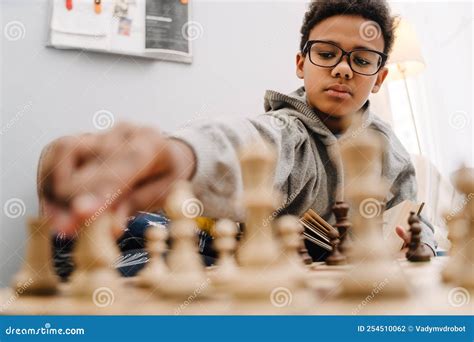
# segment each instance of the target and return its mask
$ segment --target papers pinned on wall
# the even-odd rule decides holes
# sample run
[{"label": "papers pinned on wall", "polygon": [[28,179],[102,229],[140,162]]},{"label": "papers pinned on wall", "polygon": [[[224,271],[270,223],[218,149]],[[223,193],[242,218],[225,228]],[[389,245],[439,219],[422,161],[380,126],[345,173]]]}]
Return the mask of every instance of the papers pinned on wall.
[{"label": "papers pinned on wall", "polygon": [[195,36],[202,33],[202,26],[190,20],[190,7],[189,0],[51,0],[50,34],[47,45],[60,49],[82,49],[103,52],[188,63],[192,63],[192,56],[191,43]]}]

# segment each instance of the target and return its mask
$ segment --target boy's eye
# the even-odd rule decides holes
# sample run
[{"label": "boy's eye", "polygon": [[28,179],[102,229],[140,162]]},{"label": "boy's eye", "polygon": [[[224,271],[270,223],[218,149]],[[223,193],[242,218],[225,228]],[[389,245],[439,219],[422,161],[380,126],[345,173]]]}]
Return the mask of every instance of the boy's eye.
[{"label": "boy's eye", "polygon": [[367,66],[371,65],[371,62],[367,60],[360,57],[355,57],[354,60],[355,63],[360,66]]},{"label": "boy's eye", "polygon": [[329,52],[318,52],[319,57],[326,59],[334,58],[336,55],[335,53]]}]

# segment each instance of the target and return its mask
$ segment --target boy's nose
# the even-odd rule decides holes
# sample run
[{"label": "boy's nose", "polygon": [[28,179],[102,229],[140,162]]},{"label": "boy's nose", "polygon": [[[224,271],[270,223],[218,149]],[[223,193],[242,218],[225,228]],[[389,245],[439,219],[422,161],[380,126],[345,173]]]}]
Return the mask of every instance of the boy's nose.
[{"label": "boy's nose", "polygon": [[337,78],[351,79],[353,77],[353,73],[352,70],[349,65],[346,58],[344,58],[332,69],[331,73],[332,77]]}]

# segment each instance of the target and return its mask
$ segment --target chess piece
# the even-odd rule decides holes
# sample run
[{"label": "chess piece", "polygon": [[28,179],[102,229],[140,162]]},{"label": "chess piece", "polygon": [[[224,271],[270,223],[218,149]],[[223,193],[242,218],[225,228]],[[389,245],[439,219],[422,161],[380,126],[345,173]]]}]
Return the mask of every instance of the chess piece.
[{"label": "chess piece", "polygon": [[421,229],[420,220],[418,216],[412,210],[409,217],[408,222],[410,229],[411,237],[410,235],[410,240],[406,254],[407,259],[412,262],[425,262],[430,261],[432,253],[428,249],[428,248],[425,244],[421,243]]},{"label": "chess piece", "polygon": [[117,289],[117,285],[119,281],[119,274],[114,266],[115,261],[120,257],[120,252],[113,238],[112,228],[113,226],[113,217],[111,213],[106,212],[99,215],[90,225],[84,226],[79,229],[73,257],[76,268],[71,277],[71,293],[77,297],[89,297],[94,299],[97,289],[106,288],[110,291]]},{"label": "chess piece", "polygon": [[272,226],[264,224],[268,218],[272,216],[273,212],[280,201],[278,196],[273,189],[273,181],[276,158],[276,153],[273,147],[266,143],[248,145],[240,151],[240,159],[244,189],[243,202],[246,213],[246,217],[244,235],[237,251],[237,258],[239,265],[239,280],[231,289],[235,296],[241,298],[251,298],[268,300],[273,290],[279,287],[291,288],[295,285],[293,281],[285,278],[281,273],[277,264],[279,251],[272,230]]},{"label": "chess piece", "polygon": [[349,233],[351,228],[351,224],[348,219],[349,205],[343,201],[337,201],[333,207],[332,210],[335,216],[336,222],[334,226],[338,231],[340,236],[339,250],[343,255],[347,255],[349,252],[351,243],[351,239]]},{"label": "chess piece", "polygon": [[340,241],[339,236],[339,232],[331,230],[332,231],[329,231],[328,235],[332,249],[332,250],[330,254],[326,259],[326,264],[331,265],[343,265],[347,263],[346,257],[340,252],[339,247]]},{"label": "chess piece", "polygon": [[189,206],[200,204],[193,194],[191,184],[185,181],[180,181],[173,185],[174,187],[166,201],[165,210],[171,220],[169,228],[171,243],[171,247],[167,257],[167,262],[169,269],[169,273],[163,276],[162,280],[157,285],[157,289],[160,294],[167,297],[183,299],[193,295],[205,296],[206,291],[208,290],[209,280],[205,277],[203,264],[197,250],[196,235],[197,226],[195,221],[189,214]]},{"label": "chess piece", "polygon": [[450,238],[454,237],[453,246],[450,259],[444,269],[442,275],[444,280],[450,281],[456,285],[470,290],[474,289],[474,273],[473,269],[474,259],[474,201],[471,200],[474,193],[474,169],[463,167],[456,174],[454,178],[456,189],[461,193],[465,195],[465,203],[461,212],[456,215],[454,219],[450,224]]},{"label": "chess piece", "polygon": [[168,235],[166,227],[159,224],[148,227],[145,233],[147,248],[149,256],[149,262],[145,267],[138,275],[138,279],[137,283],[141,286],[145,287],[154,288],[169,271],[164,259],[164,254],[167,247],[166,242]]},{"label": "chess piece", "polygon": [[236,236],[238,232],[238,228],[235,222],[227,219],[222,219],[217,222],[214,228],[213,233],[215,238],[214,242],[216,250],[218,254],[218,260],[216,264],[216,270],[211,277],[213,284],[217,287],[223,287],[235,281],[237,277],[237,265],[235,261],[234,255],[237,244]]},{"label": "chess piece", "polygon": [[468,241],[466,240],[467,234],[467,220],[462,212],[455,215],[447,215],[446,220],[448,228],[448,237],[451,243],[451,247],[449,251],[449,257],[441,273],[442,280],[446,283],[454,282],[458,275],[464,271],[461,268],[463,264],[462,260],[464,257],[462,252],[465,248],[464,244]]},{"label": "chess piece", "polygon": [[298,253],[298,249],[301,244],[302,237],[302,233],[304,229],[298,218],[290,215],[285,215],[278,219],[276,223],[276,227],[283,252],[280,255],[280,266],[281,268],[280,272],[289,279],[294,279],[297,285],[301,287],[305,287],[308,276],[308,271],[304,266],[301,258]]},{"label": "chess piece", "polygon": [[373,133],[366,131],[352,138],[348,144],[344,144],[342,151],[347,181],[345,190],[347,199],[352,208],[351,215],[353,226],[352,231],[357,238],[353,243],[349,256],[352,266],[347,275],[343,279],[341,285],[341,296],[366,296],[383,283],[383,288],[377,296],[405,296],[410,292],[407,281],[384,243],[382,226],[383,200],[388,191],[388,187],[383,181],[381,174],[382,148],[383,140]]},{"label": "chess piece", "polygon": [[50,235],[50,228],[49,221],[45,218],[30,218],[27,223],[28,227],[26,254],[24,262],[20,270],[13,278],[12,287],[18,295],[48,295],[53,294],[57,291],[58,283],[58,279],[54,272],[52,264],[52,249]]},{"label": "chess piece", "polygon": [[[304,238],[302,238],[301,238],[299,247],[298,252],[303,261],[305,265],[311,265],[313,262],[312,257],[310,256],[308,251],[304,242]],[[301,236],[303,237],[303,235]]]}]

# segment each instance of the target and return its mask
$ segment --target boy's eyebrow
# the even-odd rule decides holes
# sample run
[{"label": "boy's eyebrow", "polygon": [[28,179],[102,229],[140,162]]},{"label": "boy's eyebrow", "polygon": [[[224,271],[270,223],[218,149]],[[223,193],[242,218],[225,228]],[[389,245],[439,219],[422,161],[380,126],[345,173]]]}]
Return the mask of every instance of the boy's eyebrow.
[{"label": "boy's eyebrow", "polygon": [[[353,49],[364,49],[373,50],[375,49],[366,46],[360,45],[356,45],[358,46],[353,47]],[[334,44],[335,45],[339,46],[341,45],[337,42],[330,40],[322,40],[322,41]]]}]

